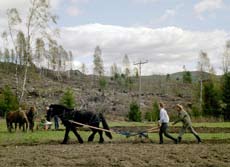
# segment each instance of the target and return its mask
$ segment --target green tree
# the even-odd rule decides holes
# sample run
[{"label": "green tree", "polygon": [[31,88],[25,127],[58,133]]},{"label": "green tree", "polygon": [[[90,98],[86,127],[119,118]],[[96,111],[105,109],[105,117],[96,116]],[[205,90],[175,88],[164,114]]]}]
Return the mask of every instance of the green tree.
[{"label": "green tree", "polygon": [[225,73],[223,77],[222,93],[222,100],[224,104],[223,111],[224,120],[229,121],[230,119],[230,72],[226,73]]},{"label": "green tree", "polygon": [[152,108],[153,116],[153,121],[157,121],[159,119],[159,115],[160,111],[159,106],[157,100],[155,100],[153,104],[153,110]]},{"label": "green tree", "polygon": [[4,111],[5,112],[9,112],[9,111],[18,109],[19,105],[17,98],[13,93],[9,86],[5,86],[2,92],[2,94],[0,94],[0,110]]},{"label": "green tree", "polygon": [[152,122],[153,121],[157,121],[159,118],[159,110],[160,112],[159,107],[157,100],[154,100],[153,104],[152,105],[152,110],[147,112],[146,111],[145,119]]},{"label": "green tree", "polygon": [[183,74],[183,83],[192,83],[192,81],[191,72],[189,71],[184,71]]},{"label": "green tree", "polygon": [[204,115],[209,116],[219,117],[221,114],[220,106],[219,101],[220,101],[220,97],[215,87],[214,83],[212,79],[206,81],[203,86],[203,102],[202,106]]},{"label": "green tree", "polygon": [[72,89],[71,88],[67,88],[66,92],[64,94],[61,98],[60,100],[60,104],[61,104],[67,107],[72,109],[73,108],[75,107],[75,97]]},{"label": "green tree", "polygon": [[227,41],[225,51],[223,57],[223,73],[224,71],[222,86],[222,92],[223,110],[224,120],[229,121],[230,119],[230,41]]},{"label": "green tree", "polygon": [[100,88],[104,94],[105,87],[106,89],[107,82],[105,77],[100,77],[99,80],[99,84]]},{"label": "green tree", "polygon": [[128,117],[130,121],[140,122],[141,120],[141,113],[139,108],[139,104],[138,106],[137,102],[133,102],[135,101],[131,102],[130,107],[129,114],[128,112]]}]

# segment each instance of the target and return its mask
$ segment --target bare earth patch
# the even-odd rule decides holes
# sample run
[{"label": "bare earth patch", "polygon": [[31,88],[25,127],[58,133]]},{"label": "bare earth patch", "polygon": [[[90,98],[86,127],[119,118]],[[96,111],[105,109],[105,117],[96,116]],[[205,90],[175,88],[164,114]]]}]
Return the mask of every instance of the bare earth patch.
[{"label": "bare earth patch", "polygon": [[11,166],[51,166],[73,166],[86,167],[90,166],[101,167],[131,167],[135,166],[139,167],[168,166],[174,167],[183,166],[201,166],[199,167],[216,166],[227,167],[230,163],[230,144],[180,144],[176,145],[167,143],[163,145],[147,143],[112,143],[98,144],[94,143],[90,144],[80,144],[69,144],[65,145],[57,144],[49,144],[30,146],[0,146],[0,166],[4,167]]}]

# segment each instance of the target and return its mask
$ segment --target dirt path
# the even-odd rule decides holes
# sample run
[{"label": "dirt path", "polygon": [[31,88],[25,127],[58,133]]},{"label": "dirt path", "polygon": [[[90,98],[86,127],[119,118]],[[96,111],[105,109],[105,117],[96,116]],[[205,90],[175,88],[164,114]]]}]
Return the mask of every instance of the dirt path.
[{"label": "dirt path", "polygon": [[94,143],[90,144],[73,144],[63,145],[59,144],[28,146],[0,146],[0,167],[25,166],[37,167],[48,166],[71,166],[88,167],[92,166],[97,167],[135,167],[133,166],[142,167],[165,166],[175,167],[197,166],[203,167],[214,166],[228,167],[230,163],[230,144],[177,144],[179,145],[171,144],[164,144],[164,145],[145,143],[111,143],[99,144]]}]

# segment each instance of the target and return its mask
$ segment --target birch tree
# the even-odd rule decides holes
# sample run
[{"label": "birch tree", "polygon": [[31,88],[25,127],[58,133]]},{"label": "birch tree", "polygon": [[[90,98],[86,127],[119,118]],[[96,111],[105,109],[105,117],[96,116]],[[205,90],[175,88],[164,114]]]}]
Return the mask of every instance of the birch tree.
[{"label": "birch tree", "polygon": [[200,79],[199,77],[200,83],[200,110],[202,107],[202,98],[203,94],[202,96],[203,88],[204,72],[209,72],[210,68],[210,61],[208,56],[206,52],[201,51],[199,55],[198,65],[198,69],[200,76],[199,75]]},{"label": "birch tree", "polygon": [[125,54],[123,59],[124,71],[125,76],[128,77],[130,76],[130,63],[129,58],[127,54]]},{"label": "birch tree", "polygon": [[[56,23],[56,21],[57,17],[51,13],[50,1],[48,0],[31,0],[27,15],[25,18],[25,22],[21,22],[21,19],[17,10],[17,9],[14,8],[7,11],[8,21],[8,28],[15,51],[16,51],[15,39],[13,37],[13,28],[21,23],[22,23],[21,26],[25,28],[25,45],[26,43],[25,52],[26,56],[25,57],[24,64],[25,68],[23,81],[20,95],[19,96],[19,103],[21,103],[23,99],[26,87],[28,68],[28,66],[34,66],[34,64],[32,58],[31,45],[32,47],[33,38],[38,35],[47,34],[50,23]],[[17,61],[17,56],[16,58],[16,63]]]},{"label": "birch tree", "polygon": [[17,55],[16,60],[16,65],[18,62],[21,66],[22,65],[24,64],[24,60],[26,56],[26,42],[24,34],[22,31],[19,31],[17,35],[16,44],[16,57]]},{"label": "birch tree", "polygon": [[102,53],[100,48],[98,45],[95,49],[93,57],[94,57],[94,74],[96,75],[103,76],[104,74],[104,72],[103,61],[101,57]]},{"label": "birch tree", "polygon": [[226,73],[230,72],[230,40],[226,42],[226,44],[225,51],[224,51],[222,63],[223,63],[223,72]]}]

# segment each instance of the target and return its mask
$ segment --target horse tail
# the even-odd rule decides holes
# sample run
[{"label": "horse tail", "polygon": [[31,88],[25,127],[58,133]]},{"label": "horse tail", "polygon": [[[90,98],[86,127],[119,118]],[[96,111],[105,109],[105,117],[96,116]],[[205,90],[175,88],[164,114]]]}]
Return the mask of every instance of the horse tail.
[{"label": "horse tail", "polygon": [[24,112],[24,120],[26,125],[26,129],[25,130],[27,131],[29,124],[30,124],[28,118],[26,114]]},{"label": "horse tail", "polygon": [[[109,127],[102,113],[99,113],[99,116],[100,118],[104,129],[109,130]],[[112,135],[111,132],[107,132],[107,130],[105,133],[107,137],[110,137],[108,138],[112,139]]]},{"label": "horse tail", "polygon": [[12,120],[13,122],[12,117],[12,112],[8,112],[6,115],[6,123],[8,131],[11,132],[11,128],[13,128],[11,126]]}]

